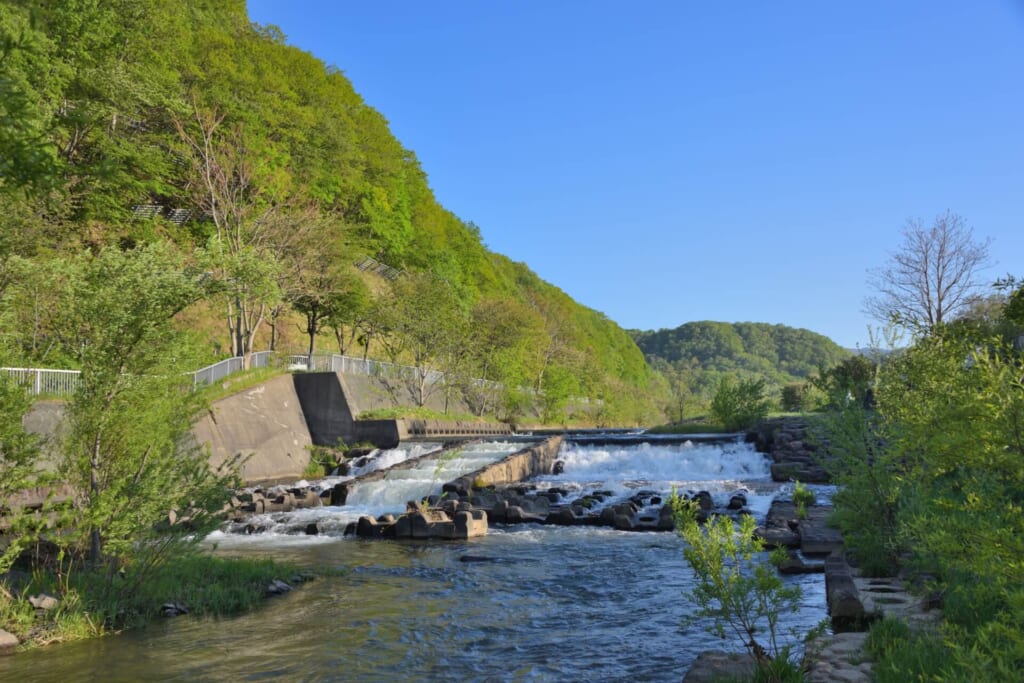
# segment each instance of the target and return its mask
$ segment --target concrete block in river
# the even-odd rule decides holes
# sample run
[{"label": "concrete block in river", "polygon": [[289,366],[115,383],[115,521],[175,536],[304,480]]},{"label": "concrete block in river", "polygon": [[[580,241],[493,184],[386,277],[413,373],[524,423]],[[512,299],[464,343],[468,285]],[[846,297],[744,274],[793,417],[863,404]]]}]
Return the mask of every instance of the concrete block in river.
[{"label": "concrete block in river", "polygon": [[865,629],[869,616],[865,610],[850,568],[841,552],[835,551],[825,561],[825,575],[827,606],[834,627],[861,630]]},{"label": "concrete block in river", "polygon": [[377,519],[370,517],[361,517],[356,525],[355,534],[362,538],[397,538],[459,540],[485,535],[487,531],[487,516],[482,510],[464,511],[455,512],[453,516],[441,509],[428,509],[426,510],[411,510],[396,519],[392,517]]}]

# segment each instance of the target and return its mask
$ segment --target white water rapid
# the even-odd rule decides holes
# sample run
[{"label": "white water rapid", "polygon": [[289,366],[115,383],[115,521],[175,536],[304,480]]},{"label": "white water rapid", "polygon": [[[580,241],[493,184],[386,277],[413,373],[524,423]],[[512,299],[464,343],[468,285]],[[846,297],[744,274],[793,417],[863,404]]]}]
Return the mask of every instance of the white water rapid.
[{"label": "white water rapid", "polygon": [[724,505],[732,494],[742,491],[747,496],[749,509],[759,518],[766,514],[776,486],[771,486],[769,463],[763,454],[756,451],[751,443],[735,442],[694,443],[688,441],[683,444],[644,443],[639,445],[582,445],[566,442],[558,455],[565,466],[561,474],[537,477],[532,482],[571,489],[599,489],[612,491],[616,496],[628,496],[640,489],[651,490],[666,494],[674,488],[681,493],[695,493],[701,490],[709,491],[716,503]]}]

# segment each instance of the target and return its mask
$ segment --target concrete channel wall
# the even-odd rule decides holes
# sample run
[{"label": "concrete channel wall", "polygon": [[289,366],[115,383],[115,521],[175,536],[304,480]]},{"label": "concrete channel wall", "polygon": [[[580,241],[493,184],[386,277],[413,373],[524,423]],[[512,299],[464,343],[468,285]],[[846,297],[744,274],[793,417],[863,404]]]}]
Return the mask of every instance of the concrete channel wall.
[{"label": "concrete channel wall", "polygon": [[210,451],[210,464],[215,468],[239,455],[244,459],[241,469],[241,477],[247,483],[299,478],[310,460],[309,447],[313,442],[291,375],[280,375],[258,386],[214,402],[207,413],[203,415],[193,424],[192,433],[197,443],[208,446]]},{"label": "concrete channel wall", "polygon": [[519,482],[534,476],[551,473],[564,437],[559,435],[551,437],[540,443],[527,447],[481,469],[462,476],[448,483],[444,489],[465,492],[472,491],[474,486],[504,485]]}]

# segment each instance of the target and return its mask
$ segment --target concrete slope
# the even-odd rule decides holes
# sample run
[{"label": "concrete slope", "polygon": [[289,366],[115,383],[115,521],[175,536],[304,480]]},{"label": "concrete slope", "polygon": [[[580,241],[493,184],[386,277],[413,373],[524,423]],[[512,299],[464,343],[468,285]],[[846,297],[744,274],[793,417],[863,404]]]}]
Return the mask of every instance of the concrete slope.
[{"label": "concrete slope", "polygon": [[295,390],[292,375],[281,375],[253,388],[214,402],[209,411],[194,423],[192,432],[198,443],[209,445],[211,466],[216,467],[239,454],[246,458],[241,470],[242,478],[247,482],[299,478],[309,461],[309,447],[313,442]]}]

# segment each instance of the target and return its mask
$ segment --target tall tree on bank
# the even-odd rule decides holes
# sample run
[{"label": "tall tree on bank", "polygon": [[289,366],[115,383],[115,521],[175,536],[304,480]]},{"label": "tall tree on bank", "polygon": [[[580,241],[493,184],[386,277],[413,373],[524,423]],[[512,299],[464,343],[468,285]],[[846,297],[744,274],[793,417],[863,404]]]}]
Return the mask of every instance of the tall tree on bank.
[{"label": "tall tree on bank", "polygon": [[911,327],[929,329],[951,319],[969,307],[980,288],[979,271],[989,264],[989,240],[980,243],[974,239],[973,231],[962,217],[948,210],[936,218],[929,228],[917,219],[908,220],[902,231],[903,241],[898,251],[891,254],[888,265],[870,272],[869,283],[877,293],[865,300],[865,311],[884,323],[894,320]]},{"label": "tall tree on bank", "polygon": [[351,260],[347,252],[339,225],[320,223],[308,233],[307,246],[314,245],[312,250],[303,250],[303,256],[297,260],[287,296],[293,308],[305,317],[304,330],[309,339],[308,354],[311,365],[315,349],[317,335],[333,321],[354,319],[357,313],[347,309],[362,305],[359,295],[366,292],[365,286],[355,273]]},{"label": "tall tree on bank", "polygon": [[454,372],[453,360],[460,357],[452,351],[461,345],[466,333],[467,317],[460,308],[448,283],[432,273],[426,272],[405,275],[394,282],[392,294],[378,310],[385,323],[387,333],[381,338],[393,362],[397,362],[403,357],[409,360],[413,367],[400,380],[417,406],[424,406],[429,398],[444,387],[442,376]]},{"label": "tall tree on bank", "polygon": [[171,319],[179,312],[204,296],[206,285],[203,274],[185,267],[183,260],[164,245],[126,251],[110,248],[55,265],[70,272],[62,300],[61,320],[66,346],[80,350],[80,386],[67,407],[67,433],[62,445],[61,478],[77,492],[75,534],[62,537],[64,543],[80,540],[93,564],[110,557],[127,561],[138,551],[137,543],[153,536],[154,526],[174,510],[217,508],[223,501],[225,480],[211,473],[206,454],[187,446],[191,420],[200,406],[186,370],[195,367],[186,334],[175,329]]}]

